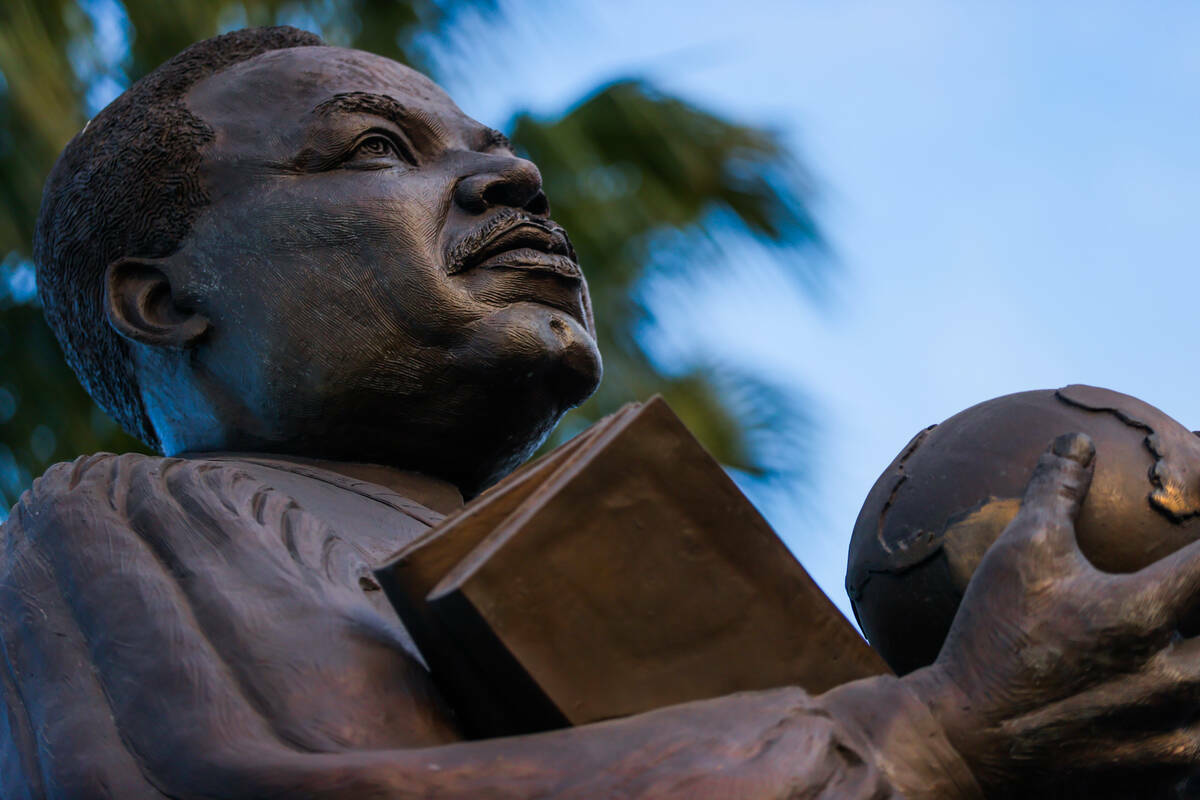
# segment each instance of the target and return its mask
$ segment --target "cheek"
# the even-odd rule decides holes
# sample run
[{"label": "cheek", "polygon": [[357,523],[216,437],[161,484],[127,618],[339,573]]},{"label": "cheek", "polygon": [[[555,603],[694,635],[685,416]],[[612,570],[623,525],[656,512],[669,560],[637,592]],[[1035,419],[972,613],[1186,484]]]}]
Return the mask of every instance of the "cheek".
[{"label": "cheek", "polygon": [[208,210],[194,232],[201,249],[209,255],[215,277],[228,304],[227,325],[257,339],[274,364],[287,363],[291,369],[328,371],[347,360],[404,358],[414,348],[451,346],[467,335],[481,312],[468,293],[445,273],[440,239],[442,214],[439,183],[399,180],[401,176],[347,171],[341,174],[281,179],[259,187],[234,205],[224,201]]}]

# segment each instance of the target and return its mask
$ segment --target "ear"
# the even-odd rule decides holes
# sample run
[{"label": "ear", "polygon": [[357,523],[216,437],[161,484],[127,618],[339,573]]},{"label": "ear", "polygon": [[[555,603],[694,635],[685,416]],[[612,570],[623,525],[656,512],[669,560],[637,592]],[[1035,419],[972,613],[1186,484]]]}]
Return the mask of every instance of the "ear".
[{"label": "ear", "polygon": [[106,313],[109,324],[120,334],[130,340],[147,345],[177,349],[184,349],[194,346],[211,326],[208,318],[180,303],[177,291],[173,289],[165,262],[156,259],[122,258],[110,264],[106,272]]}]

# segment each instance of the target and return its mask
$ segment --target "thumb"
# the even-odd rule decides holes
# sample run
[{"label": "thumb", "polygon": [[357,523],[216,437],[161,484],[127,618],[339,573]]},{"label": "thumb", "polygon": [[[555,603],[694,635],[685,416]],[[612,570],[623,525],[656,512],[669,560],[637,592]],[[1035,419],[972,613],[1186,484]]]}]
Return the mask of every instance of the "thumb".
[{"label": "thumb", "polygon": [[1057,437],[1046,451],[1041,455],[1025,491],[1020,510],[1004,535],[1018,536],[1038,547],[1045,547],[1058,554],[1077,548],[1074,529],[1074,523],[1091,482],[1095,449],[1091,438],[1081,433],[1069,433]]}]

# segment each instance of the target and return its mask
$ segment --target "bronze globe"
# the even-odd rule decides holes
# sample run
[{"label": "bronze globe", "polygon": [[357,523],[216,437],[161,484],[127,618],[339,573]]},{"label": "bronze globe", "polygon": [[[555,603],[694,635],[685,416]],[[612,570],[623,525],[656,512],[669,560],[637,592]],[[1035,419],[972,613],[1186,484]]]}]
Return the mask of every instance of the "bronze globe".
[{"label": "bronze globe", "polygon": [[921,432],[906,446],[873,486],[859,515],[851,538],[846,587],[863,633],[899,675],[933,662],[942,646],[968,581],[983,555],[1017,511],[1023,489],[1047,443],[1060,434],[1076,430],[1092,436],[1097,450],[1094,478],[1076,527],[1081,549],[1097,568],[1113,572],[1133,572],[1200,537],[1200,438],[1156,408],[1128,395],[1090,386],[1074,385],[1061,389],[1023,392],[988,400]]}]

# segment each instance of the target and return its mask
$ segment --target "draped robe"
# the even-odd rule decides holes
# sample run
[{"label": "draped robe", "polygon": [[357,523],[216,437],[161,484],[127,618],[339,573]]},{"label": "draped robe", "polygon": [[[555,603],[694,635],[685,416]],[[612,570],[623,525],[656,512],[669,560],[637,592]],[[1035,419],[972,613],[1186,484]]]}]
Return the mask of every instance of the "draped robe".
[{"label": "draped robe", "polygon": [[464,743],[417,650],[371,573],[386,557],[439,521],[443,515],[390,489],[315,466],[249,456],[178,458],[99,454],[52,466],[19,501],[0,534],[0,798],[136,798],[645,797],[963,798],[979,796],[974,781],[927,710],[892,677],[860,681],[814,699],[798,689],[783,689],[687,704],[623,720],[523,737]]}]

